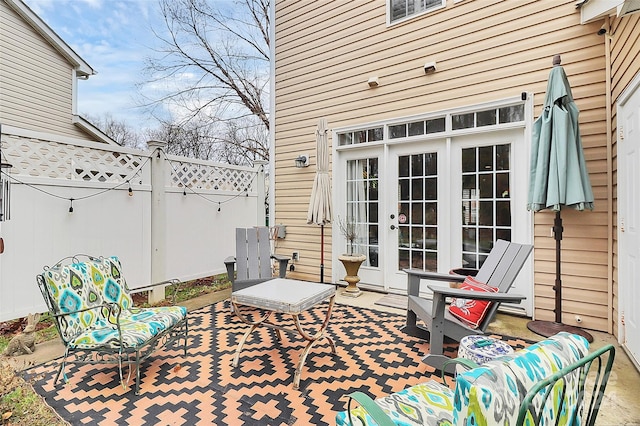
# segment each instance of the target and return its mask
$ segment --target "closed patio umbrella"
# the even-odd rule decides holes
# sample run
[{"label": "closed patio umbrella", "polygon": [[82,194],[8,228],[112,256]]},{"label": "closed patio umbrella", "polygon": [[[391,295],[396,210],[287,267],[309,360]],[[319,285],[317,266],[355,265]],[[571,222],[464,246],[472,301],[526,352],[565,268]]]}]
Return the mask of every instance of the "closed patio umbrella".
[{"label": "closed patio umbrella", "polygon": [[560,56],[556,55],[553,60],[553,68],[550,73],[542,112],[533,125],[529,192],[527,209],[536,212],[547,208],[556,212],[553,229],[556,246],[555,313],[555,321],[530,321],[527,326],[533,332],[548,337],[560,331],[566,331],[582,335],[591,342],[593,338],[590,334],[579,328],[562,324],[561,240],[563,231],[561,213],[561,209],[567,207],[582,210],[586,208],[592,210],[594,199],[583,152],[578,122],[579,111],[573,99],[570,86],[564,70],[560,65]]},{"label": "closed patio umbrella", "polygon": [[319,120],[316,136],[317,147],[316,156],[317,160],[316,173],[312,189],[307,218],[307,223],[320,225],[321,229],[321,252],[320,275],[320,282],[324,282],[324,225],[331,222],[332,218],[331,193],[329,170],[329,157],[327,120],[324,118]]}]

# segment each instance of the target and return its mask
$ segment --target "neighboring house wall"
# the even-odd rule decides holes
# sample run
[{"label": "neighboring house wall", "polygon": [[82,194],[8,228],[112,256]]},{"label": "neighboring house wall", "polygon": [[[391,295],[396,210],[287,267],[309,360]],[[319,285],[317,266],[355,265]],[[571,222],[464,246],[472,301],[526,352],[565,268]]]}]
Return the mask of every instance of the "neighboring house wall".
[{"label": "neighboring house wall", "polygon": [[74,82],[76,78],[72,64],[62,55],[27,22],[2,0],[0,2],[0,123],[25,129],[89,140],[96,140],[73,124]]},{"label": "neighboring house wall", "polygon": [[[607,225],[611,207],[606,198],[612,187],[607,172],[607,151],[604,38],[596,35],[601,23],[582,25],[573,0],[547,2],[447,1],[446,7],[391,26],[386,25],[386,1],[334,2],[325,0],[311,3],[277,1],[275,7],[275,189],[273,223],[287,224],[287,238],[279,243],[278,251],[283,254],[300,251],[301,257],[292,276],[318,280],[320,233],[318,226],[306,225],[306,214],[315,168],[295,169],[294,158],[301,153],[312,153],[312,165],[315,165],[315,129],[319,118],[326,117],[331,129],[472,105],[517,96],[522,92],[534,93],[534,117],[540,114],[553,54],[560,54],[580,111],[580,123],[586,160],[596,200],[594,212],[563,211],[564,229],[562,268],[564,290],[563,321],[576,326],[575,315],[582,316],[582,327],[606,331],[610,329],[609,282],[609,237]],[[553,320],[555,265],[555,242],[550,235],[553,212],[535,213],[532,232],[534,245],[535,318]],[[429,60],[437,61],[437,72],[426,76],[422,66]],[[381,85],[371,90],[366,81],[375,74]],[[326,253],[343,247],[332,248],[328,230],[325,237]],[[528,164],[517,164],[518,173],[528,169]],[[331,269],[330,258],[324,263]]]},{"label": "neighboring house wall", "polygon": [[[617,171],[617,153],[618,135],[617,102],[620,96],[630,83],[640,72],[640,13],[620,18],[612,18],[610,22],[611,27],[607,36],[610,43],[611,56],[611,91],[612,113],[612,130],[611,134],[612,142],[612,181],[615,186],[618,178]],[[614,207],[612,224],[613,228],[612,236],[613,240],[614,259],[612,271],[613,289],[612,287],[613,307],[612,319],[614,335],[618,331],[619,307],[618,262],[618,215],[618,193],[616,185],[612,194]],[[627,283],[632,287],[637,284]]]}]

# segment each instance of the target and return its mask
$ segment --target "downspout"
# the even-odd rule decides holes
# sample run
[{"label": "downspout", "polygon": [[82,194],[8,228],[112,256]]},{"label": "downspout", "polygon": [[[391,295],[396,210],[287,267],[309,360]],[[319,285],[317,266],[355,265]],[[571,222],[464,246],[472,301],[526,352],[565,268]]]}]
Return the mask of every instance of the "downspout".
[{"label": "downspout", "polygon": [[612,149],[613,138],[612,131],[612,114],[611,59],[611,32],[610,18],[606,16],[604,26],[608,29],[604,36],[605,40],[605,74],[606,112],[606,133],[607,177],[607,219],[608,227],[607,262],[607,281],[608,285],[607,292],[607,325],[608,334],[613,334],[613,234],[614,230],[613,221],[613,172]]},{"label": "downspout", "polygon": [[275,98],[276,94],[275,79],[275,56],[276,32],[275,28],[276,24],[275,20],[276,14],[275,12],[277,0],[270,1],[269,17],[270,25],[269,38],[270,44],[269,48],[270,54],[270,79],[269,86],[270,90],[269,109],[269,165],[269,175],[268,198],[269,207],[268,222],[270,227],[276,225],[275,206],[275,160],[276,162],[275,147],[276,143],[275,136],[275,121],[276,105]]}]

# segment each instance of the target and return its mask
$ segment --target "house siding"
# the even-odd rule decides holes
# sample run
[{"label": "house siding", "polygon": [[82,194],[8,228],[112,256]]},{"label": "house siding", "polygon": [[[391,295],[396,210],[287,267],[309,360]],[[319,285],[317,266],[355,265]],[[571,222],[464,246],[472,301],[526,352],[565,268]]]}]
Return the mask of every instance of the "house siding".
[{"label": "house siding", "polygon": [[[595,212],[563,211],[564,233],[562,244],[563,302],[563,322],[576,326],[575,315],[582,317],[581,327],[607,331],[610,324],[608,298],[608,194],[612,187],[607,172],[605,63],[603,38],[596,35],[601,23],[582,25],[574,1],[472,1],[454,2],[450,0],[445,8],[387,27],[385,1],[355,2],[318,1],[308,4],[286,1],[276,1],[275,40],[275,223],[287,224],[287,238],[279,243],[278,250],[285,254],[301,250],[302,260],[296,264],[297,277],[316,280],[319,261],[319,229],[306,224],[306,214],[315,168],[295,169],[293,159],[301,152],[315,152],[314,131],[319,118],[326,117],[330,128],[334,128],[466,106],[516,96],[523,92],[534,93],[534,117],[540,114],[552,59],[555,54],[560,54],[581,113],[580,120],[585,155],[596,200]],[[541,211],[533,217],[535,318],[545,320],[554,319],[555,240],[550,236],[554,213]],[[422,67],[426,61],[437,61],[437,72],[426,76]],[[369,89],[367,79],[375,75],[380,80],[379,88]]]},{"label": "house siding", "polygon": [[617,171],[617,144],[618,140],[617,113],[617,102],[620,96],[640,71],[640,15],[635,14],[626,17],[618,18],[612,18],[610,22],[611,27],[610,31],[611,55],[612,129],[611,139],[612,143],[612,181],[613,185],[612,198],[613,209],[612,214],[612,224],[613,230],[612,235],[613,243],[612,272],[612,332],[617,335],[619,325],[618,320],[620,313],[618,308],[619,304],[618,259],[618,227],[617,202],[618,198],[616,182],[618,178]]},{"label": "house siding", "polygon": [[4,2],[0,0],[0,50],[2,54],[0,61],[0,122],[20,128],[87,140],[92,139],[72,123],[73,107],[73,82],[76,77],[70,63],[24,20]]}]

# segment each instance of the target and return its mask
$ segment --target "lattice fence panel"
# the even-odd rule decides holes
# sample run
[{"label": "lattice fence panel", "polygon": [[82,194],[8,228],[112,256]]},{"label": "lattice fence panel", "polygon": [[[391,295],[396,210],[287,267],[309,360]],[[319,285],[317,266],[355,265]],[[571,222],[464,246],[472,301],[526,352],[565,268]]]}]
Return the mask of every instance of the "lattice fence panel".
[{"label": "lattice fence panel", "polygon": [[255,191],[256,171],[252,170],[234,169],[217,165],[198,164],[181,161],[172,161],[173,166],[171,172],[171,186],[181,188],[190,188],[194,190],[203,190],[222,191],[241,192],[246,191],[251,192]]},{"label": "lattice fence panel", "polygon": [[87,182],[116,183],[126,182],[138,173],[141,165],[147,160],[146,156],[114,151],[113,146],[107,145],[103,149],[28,138],[12,135],[4,138],[3,154],[8,162],[13,165],[12,174],[70,180],[79,180]]}]

